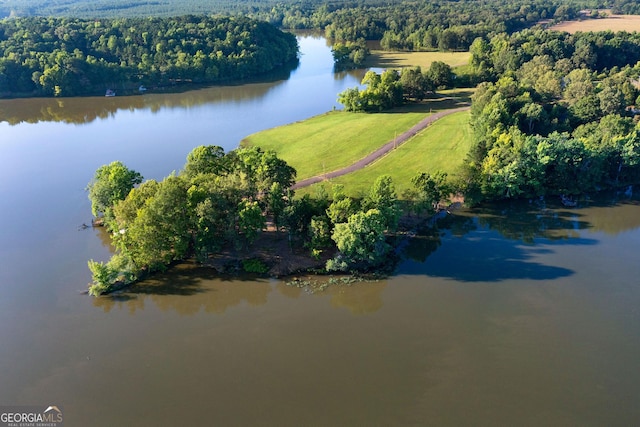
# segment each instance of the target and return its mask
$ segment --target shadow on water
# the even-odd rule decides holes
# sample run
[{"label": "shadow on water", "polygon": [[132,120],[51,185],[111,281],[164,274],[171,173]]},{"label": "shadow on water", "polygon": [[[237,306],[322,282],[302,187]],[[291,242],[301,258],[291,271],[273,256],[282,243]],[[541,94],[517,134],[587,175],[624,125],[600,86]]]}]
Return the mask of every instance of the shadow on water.
[{"label": "shadow on water", "polygon": [[[254,307],[262,306],[267,303],[269,294],[275,290],[287,299],[298,299],[305,295],[323,299],[327,298],[331,306],[337,309],[345,309],[354,315],[366,315],[377,311],[383,306],[381,293],[388,283],[384,280],[369,282],[345,283],[339,282],[311,295],[308,291],[299,287],[287,285],[285,281],[273,281],[269,279],[249,275],[243,276],[220,275],[212,268],[198,266],[190,261],[177,265],[165,272],[136,284],[124,291],[93,299],[94,306],[102,308],[106,312],[116,309],[127,309],[131,315],[145,309],[145,303],[149,302],[163,311],[174,311],[182,315],[192,315],[202,311],[215,314],[223,314],[230,308],[244,304]],[[311,276],[309,280],[321,282],[329,281],[331,277],[319,276]]]},{"label": "shadow on water", "polygon": [[145,308],[145,302],[150,301],[163,311],[175,311],[182,315],[191,315],[202,311],[220,314],[232,307],[237,306],[244,302],[252,306],[258,306],[266,304],[268,295],[272,289],[268,280],[248,276],[242,277],[221,276],[210,268],[196,266],[193,262],[186,262],[174,266],[166,272],[155,275],[151,278],[137,283],[124,291],[93,299],[94,306],[99,307],[108,312],[115,308],[121,309],[126,308],[132,314]]},{"label": "shadow on water", "polygon": [[[401,261],[397,273],[403,275],[444,278],[461,282],[486,282],[495,283],[510,280],[549,281],[571,276],[576,272],[564,267],[546,264],[540,259],[554,253],[554,247],[561,245],[588,246],[599,244],[599,240],[585,236],[587,232],[618,233],[640,227],[640,203],[634,198],[612,193],[582,200],[578,208],[566,208],[556,201],[524,201],[497,203],[468,210],[458,211],[439,220],[436,228],[425,228],[401,245]],[[131,314],[145,309],[145,302],[150,302],[163,311],[174,311],[182,315],[192,315],[202,311],[222,315],[230,308],[245,305],[256,307],[266,304],[273,290],[288,298],[297,299],[308,293],[304,289],[288,286],[284,282],[250,276],[233,276],[219,275],[215,270],[186,262],[135,285],[121,293],[94,299],[94,305],[108,312],[113,309],[127,309]],[[352,284],[345,286],[330,286],[321,292],[313,293],[314,297],[327,298],[332,307],[349,310],[353,315],[364,315],[376,312],[383,306],[382,292],[388,283],[384,281]],[[311,281],[322,281],[317,277],[307,277]]]},{"label": "shadow on water", "polygon": [[615,224],[617,232],[640,227],[640,217],[638,213],[638,201],[630,198],[621,199],[618,194],[610,193],[581,201],[578,208],[566,208],[557,200],[519,201],[496,203],[449,215],[439,221],[436,228],[424,230],[408,242],[402,256],[408,261],[400,266],[400,273],[407,274],[443,277],[464,282],[496,282],[516,279],[547,281],[570,276],[575,273],[567,268],[540,263],[538,257],[553,252],[553,246],[562,245],[584,246],[598,244],[598,240],[584,236],[583,231],[599,231],[612,232],[611,225]]},{"label": "shadow on water", "polygon": [[[293,71],[301,65],[298,60],[284,66],[280,69],[256,78],[239,81],[230,81],[220,85],[204,85],[192,84],[170,85],[159,87],[149,86],[149,91],[144,94],[130,94],[126,96],[105,97],[101,96],[61,98],[33,98],[0,100],[0,122],[7,122],[11,125],[17,125],[21,123],[60,122],[71,124],[87,124],[99,119],[111,118],[119,111],[148,110],[155,113],[162,109],[189,108],[211,103],[236,102],[262,98],[289,79]],[[190,96],[182,95],[188,91]]]}]

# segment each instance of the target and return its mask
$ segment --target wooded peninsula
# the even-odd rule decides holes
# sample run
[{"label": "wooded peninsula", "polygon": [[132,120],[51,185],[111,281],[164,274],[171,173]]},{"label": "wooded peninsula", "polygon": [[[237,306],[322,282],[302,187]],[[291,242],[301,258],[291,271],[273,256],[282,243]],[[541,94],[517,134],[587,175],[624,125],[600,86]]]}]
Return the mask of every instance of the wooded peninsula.
[{"label": "wooded peninsula", "polygon": [[298,48],[295,36],[281,31],[269,24],[244,17],[183,16],[168,18],[137,18],[85,20],[74,18],[35,17],[0,20],[0,97],[31,96],[72,96],[103,93],[107,90],[136,90],[142,85],[152,87],[188,82],[197,83],[215,83],[246,78],[266,73],[297,60]]}]

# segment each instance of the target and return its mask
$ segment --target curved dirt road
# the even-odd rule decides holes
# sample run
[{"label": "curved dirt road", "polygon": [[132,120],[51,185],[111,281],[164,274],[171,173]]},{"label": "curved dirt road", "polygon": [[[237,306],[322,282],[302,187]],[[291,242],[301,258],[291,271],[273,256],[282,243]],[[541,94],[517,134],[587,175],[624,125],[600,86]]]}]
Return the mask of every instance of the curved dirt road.
[{"label": "curved dirt road", "polygon": [[365,157],[346,167],[334,171],[304,179],[298,182],[291,187],[293,190],[302,188],[326,180],[344,175],[361,169],[383,156],[396,147],[402,144],[437,120],[447,115],[467,110],[471,107],[466,106],[458,108],[441,111],[425,118],[417,124],[405,132],[399,135],[393,140],[388,142],[378,149]]}]

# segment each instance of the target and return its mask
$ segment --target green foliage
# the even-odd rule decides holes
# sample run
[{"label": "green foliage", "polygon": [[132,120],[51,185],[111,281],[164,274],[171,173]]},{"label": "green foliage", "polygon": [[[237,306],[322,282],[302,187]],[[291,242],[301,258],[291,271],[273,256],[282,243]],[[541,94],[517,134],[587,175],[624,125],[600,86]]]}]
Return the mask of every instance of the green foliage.
[{"label": "green foliage", "polygon": [[316,215],[311,219],[310,228],[310,241],[308,246],[315,258],[319,258],[323,248],[328,247],[331,243],[331,227],[330,220],[326,216]]},{"label": "green foliage", "polygon": [[109,291],[117,278],[117,271],[113,269],[107,264],[91,260],[87,262],[89,268],[92,273],[93,283],[90,285],[89,290],[90,295],[97,296],[105,293]]},{"label": "green foliage", "polygon": [[243,17],[229,17],[183,16],[174,18],[138,18],[87,20],[67,18],[21,18],[0,21],[0,70],[3,76],[0,80],[0,96],[27,94],[55,96],[70,96],[103,91],[107,88],[124,87],[137,88],[140,83],[160,85],[176,82],[216,82],[253,76],[270,71],[297,59],[297,43],[294,35],[279,31],[268,23],[254,21]]},{"label": "green foliage", "polygon": [[363,210],[377,209],[380,213],[383,219],[386,230],[395,231],[397,227],[400,211],[397,202],[397,197],[392,178],[388,175],[382,175],[375,180],[371,188],[369,193],[365,198],[362,203]]},{"label": "green foliage", "polygon": [[400,76],[400,80],[403,90],[403,95],[407,101],[413,99],[413,100],[420,101],[424,99],[429,92],[433,92],[435,88],[434,83],[427,74],[422,72],[420,67],[402,69]]},{"label": "green foliage", "polygon": [[357,205],[355,201],[344,194],[344,186],[340,185],[333,185],[333,199],[326,211],[327,216],[333,224],[346,222],[351,215],[355,213],[357,209]]},{"label": "green foliage", "polygon": [[244,201],[240,203],[238,210],[238,228],[248,244],[253,243],[261,230],[267,225],[261,209],[256,201],[252,202]]},{"label": "green foliage", "polygon": [[93,215],[97,216],[104,213],[118,201],[124,199],[135,185],[141,183],[143,178],[139,173],[129,169],[121,162],[115,161],[108,165],[101,166],[96,172],[92,181],[88,184],[87,189],[89,193],[89,198],[91,202]]},{"label": "green foliage", "polygon": [[349,270],[367,269],[378,266],[385,262],[389,253],[392,249],[385,239],[386,220],[379,210],[371,209],[366,212],[358,212],[349,217],[347,223],[336,224],[332,237],[340,252],[339,257],[328,262],[326,267],[328,271],[338,270],[342,271]]},{"label": "green foliage", "polygon": [[187,156],[187,162],[184,169],[184,174],[188,177],[192,178],[199,174],[213,174],[218,175],[224,172],[227,168],[225,154],[223,148],[218,146],[200,146],[193,149]]},{"label": "green foliage", "polygon": [[444,89],[452,87],[452,82],[454,74],[450,66],[442,61],[436,61],[432,62],[428,71],[427,72],[427,79],[430,80],[431,84],[434,88],[439,88]]},{"label": "green foliage", "polygon": [[435,212],[440,201],[447,197],[451,191],[446,180],[448,174],[438,171],[432,174],[423,172],[413,177],[411,181],[414,187],[416,198],[416,202],[415,206],[417,213],[421,213],[425,209],[430,213]]},{"label": "green foliage", "polygon": [[[188,156],[184,172],[179,175],[173,174],[159,182],[150,180],[131,190],[123,200],[114,199],[113,204],[105,209],[113,213],[109,223],[117,253],[105,264],[90,261],[89,266],[95,278],[91,287],[92,295],[110,292],[114,285],[131,283],[151,272],[165,269],[170,263],[195,255],[201,262],[228,243],[238,246],[251,245],[265,225],[266,221],[262,206],[268,206],[271,211],[280,210],[282,216],[290,200],[284,196],[285,190],[292,184],[295,171],[271,152],[258,149],[240,149],[225,155],[218,146],[196,147]],[[282,203],[276,207],[272,198],[276,198]]]},{"label": "green foliage", "polygon": [[327,207],[322,201],[314,200],[308,195],[304,195],[303,197],[293,200],[291,204],[286,207],[284,212],[285,218],[285,223],[288,228],[290,234],[296,236],[306,238],[308,237],[312,218],[323,215]]},{"label": "green foliage", "polygon": [[640,75],[640,69],[633,55],[640,54],[640,36],[626,33],[579,33],[574,35],[539,31],[525,31],[509,35],[498,35],[489,42],[475,41],[472,51],[472,65],[489,71],[497,77],[496,83],[481,83],[473,97],[472,121],[477,145],[469,159],[466,176],[471,182],[467,188],[480,188],[486,198],[532,197],[548,194],[575,194],[615,185],[636,182],[638,170],[634,158],[637,147],[631,119],[623,117],[636,100],[638,91],[633,84]]},{"label": "green foliage", "polygon": [[336,70],[343,70],[362,67],[366,58],[370,53],[368,48],[364,39],[360,39],[355,42],[337,42],[332,47],[332,53],[334,60],[334,66]]},{"label": "green foliage", "polygon": [[373,71],[368,71],[360,84],[367,85],[366,89],[361,91],[357,88],[348,89],[342,92],[338,96],[338,101],[344,105],[346,111],[353,111],[378,112],[398,106],[403,104],[403,89],[398,72],[394,70],[386,70],[380,75]]},{"label": "green foliage", "polygon": [[242,267],[245,272],[250,273],[261,274],[265,274],[269,271],[269,267],[261,260],[257,258],[248,259],[242,260]]}]

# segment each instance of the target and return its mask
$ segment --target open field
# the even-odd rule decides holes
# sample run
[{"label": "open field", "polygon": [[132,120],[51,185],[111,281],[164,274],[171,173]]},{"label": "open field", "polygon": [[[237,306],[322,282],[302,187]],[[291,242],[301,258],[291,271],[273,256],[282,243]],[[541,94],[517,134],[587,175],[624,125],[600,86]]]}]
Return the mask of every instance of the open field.
[{"label": "open field", "polygon": [[297,194],[316,194],[318,187],[324,185],[327,192],[331,195],[331,184],[344,184],[347,195],[356,197],[365,194],[378,176],[388,174],[393,178],[399,198],[403,191],[411,187],[410,179],[420,172],[433,172],[440,170],[447,172],[449,176],[454,176],[462,164],[472,144],[471,130],[469,124],[469,111],[452,114],[442,118],[416,136],[374,163],[359,171],[302,189],[298,190]]},{"label": "open field", "polygon": [[283,159],[296,168],[298,180],[323,173],[349,165],[365,156],[393,138],[395,133],[400,133],[416,124],[424,117],[424,113],[417,112],[400,114],[396,113],[386,113],[372,114],[335,111],[303,121],[264,131],[250,136],[241,142],[242,146],[256,145],[266,150],[274,150]]},{"label": "open field", "polygon": [[462,98],[439,98],[387,112],[374,114],[334,111],[302,121],[260,132],[249,136],[241,142],[242,146],[258,146],[266,150],[273,150],[298,171],[297,180],[343,168],[366,156],[416,124],[427,115],[434,112],[459,107],[461,101],[465,101],[470,94],[458,91],[454,93]]},{"label": "open field", "polygon": [[398,68],[419,66],[424,70],[428,69],[433,61],[438,61],[445,62],[453,68],[467,65],[471,56],[469,52],[392,52],[376,50],[372,50],[370,55],[365,62],[365,67],[386,68]]},{"label": "open field", "polygon": [[589,19],[585,19],[578,21],[569,21],[560,23],[549,28],[552,30],[568,32],[572,34],[578,32],[594,32],[611,30],[612,31],[625,31],[629,32],[640,31],[640,15],[613,15],[609,14],[607,18]]}]

